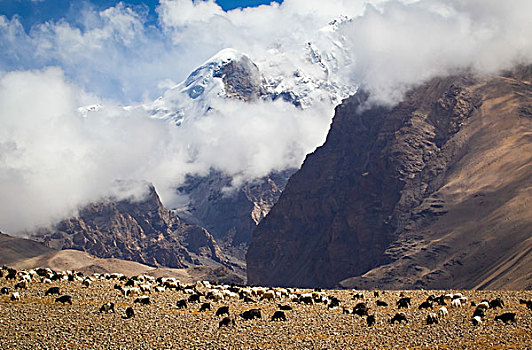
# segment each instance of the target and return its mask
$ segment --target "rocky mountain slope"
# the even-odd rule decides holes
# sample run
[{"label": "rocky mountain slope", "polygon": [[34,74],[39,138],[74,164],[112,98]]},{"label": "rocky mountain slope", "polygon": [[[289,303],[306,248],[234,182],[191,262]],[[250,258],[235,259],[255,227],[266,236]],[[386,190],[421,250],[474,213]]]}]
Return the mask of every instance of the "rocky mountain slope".
[{"label": "rocky mountain slope", "polygon": [[148,195],[142,200],[104,200],[89,205],[81,209],[78,215],[63,221],[56,225],[51,229],[44,229],[34,234],[33,238],[54,249],[73,249],[87,252],[102,258],[117,258],[134,261],[151,266],[160,266],[178,268],[184,268],[197,265],[213,265],[231,267],[234,266],[225,258],[215,240],[204,228],[194,225],[185,224],[172,212],[164,208],[154,188],[150,187]]},{"label": "rocky mountain slope", "polygon": [[210,232],[223,249],[228,249],[244,260],[245,251],[251,240],[251,234],[255,227],[268,213],[280,196],[289,178],[296,170],[292,169],[281,172],[273,173],[268,176],[243,185],[238,189],[228,192],[224,190],[231,187],[232,178],[220,172],[212,171],[207,177],[190,177],[185,184],[177,190],[182,194],[188,196],[190,200],[187,208],[179,212],[179,216],[184,220],[204,227]]},{"label": "rocky mountain slope", "polygon": [[361,91],[337,108],[333,123],[325,144],[307,157],[301,169],[290,180],[280,199],[254,233],[247,255],[248,282],[252,284],[312,286],[367,288],[532,288],[532,160],[532,67],[522,67],[511,74],[481,78],[464,76],[437,78],[409,92],[403,102],[391,108],[364,105],[368,95]]}]

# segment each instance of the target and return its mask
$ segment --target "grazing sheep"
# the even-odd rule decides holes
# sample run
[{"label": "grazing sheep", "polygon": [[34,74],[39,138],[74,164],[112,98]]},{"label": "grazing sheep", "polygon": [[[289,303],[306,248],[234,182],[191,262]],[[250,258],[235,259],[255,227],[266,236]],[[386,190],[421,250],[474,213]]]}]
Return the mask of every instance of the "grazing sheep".
[{"label": "grazing sheep", "polygon": [[288,305],[283,305],[279,304],[278,306],[280,310],[288,311],[292,310],[292,307]]},{"label": "grazing sheep", "polygon": [[209,310],[211,310],[211,304],[208,302],[202,304],[199,310],[199,312],[203,312]]},{"label": "grazing sheep", "polygon": [[262,318],[261,311],[260,309],[252,309],[245,311],[239,315],[241,317],[246,320],[252,320],[256,318]]},{"label": "grazing sheep", "polygon": [[427,324],[427,325],[438,324],[438,317],[436,313],[429,313],[426,320]]},{"label": "grazing sheep", "polygon": [[352,299],[354,300],[363,299],[364,299],[364,294],[362,293],[358,293],[354,294]]},{"label": "grazing sheep", "polygon": [[219,328],[223,327],[223,326],[227,327],[233,325],[234,327],[235,323],[235,320],[232,318],[228,317],[224,317],[219,323]]},{"label": "grazing sheep", "polygon": [[271,318],[271,321],[286,321],[287,319],[285,313],[282,311],[275,311]]},{"label": "grazing sheep", "polygon": [[55,301],[57,303],[59,302],[64,304],[67,303],[71,305],[72,305],[72,300],[71,296],[67,295],[63,295],[63,296],[56,298]]},{"label": "grazing sheep", "polygon": [[299,298],[299,302],[302,303],[309,305],[315,304],[314,303],[314,301],[312,297],[310,296],[302,296]]},{"label": "grazing sheep", "polygon": [[15,284],[14,289],[27,289],[29,286],[29,282],[26,280],[22,280],[24,281],[21,281]]},{"label": "grazing sheep", "polygon": [[8,295],[10,291],[9,288],[5,287],[2,287],[0,290],[0,295]]},{"label": "grazing sheep", "polygon": [[444,318],[448,316],[449,315],[448,310],[445,306],[441,306],[439,310],[438,311],[439,318]]},{"label": "grazing sheep", "polygon": [[180,309],[187,308],[187,301],[184,299],[177,301],[177,308]]},{"label": "grazing sheep", "polygon": [[482,318],[486,317],[485,316],[485,309],[483,308],[479,308],[477,307],[474,312],[473,315],[473,317],[478,316]]},{"label": "grazing sheep", "polygon": [[15,292],[13,293],[12,293],[10,297],[10,301],[20,301],[20,296],[19,292]]},{"label": "grazing sheep", "polygon": [[404,320],[406,324],[408,321],[406,316],[404,313],[400,312],[401,313],[396,313],[393,318],[390,319],[390,324],[395,324],[393,323],[397,322],[401,324]]},{"label": "grazing sheep", "polygon": [[216,312],[216,316],[220,316],[225,314],[229,316],[229,306],[222,306],[218,308]]},{"label": "grazing sheep", "polygon": [[84,279],[82,283],[83,286],[87,288],[91,286],[91,282],[92,283],[90,279]]},{"label": "grazing sheep", "polygon": [[8,268],[6,277],[4,278],[7,280],[16,280],[17,276],[17,271],[15,269],[9,268]]},{"label": "grazing sheep", "polygon": [[453,299],[451,302],[451,307],[454,308],[461,308],[462,306],[461,301],[460,303],[460,299]]},{"label": "grazing sheep", "polygon": [[504,322],[506,324],[510,321],[515,323],[515,319],[516,313],[507,312],[497,316],[494,319],[495,321],[500,320]]},{"label": "grazing sheep", "polygon": [[109,302],[102,305],[99,310],[100,313],[104,312],[107,313],[111,313],[109,312],[115,313],[115,307],[114,309],[115,304],[111,302]]},{"label": "grazing sheep", "polygon": [[376,303],[377,306],[382,307],[387,307],[388,305],[385,301],[377,300]]},{"label": "grazing sheep", "polygon": [[138,303],[142,305],[147,305],[151,304],[151,301],[149,297],[148,296],[144,296],[144,297],[135,298],[134,303]]},{"label": "grazing sheep", "polygon": [[352,312],[354,314],[361,316],[368,316],[369,314],[369,309],[365,303],[358,303],[354,308]]},{"label": "grazing sheep", "polygon": [[501,298],[497,298],[489,302],[489,307],[493,309],[497,308],[501,308],[501,310],[504,306],[504,303],[502,299]]},{"label": "grazing sheep", "polygon": [[366,319],[367,325],[368,327],[372,327],[376,322],[376,320],[375,315],[369,315]]},{"label": "grazing sheep", "polygon": [[419,310],[432,308],[433,307],[432,302],[426,301],[422,303],[421,303],[418,308]]},{"label": "grazing sheep", "polygon": [[271,290],[267,290],[262,296],[261,300],[274,300],[275,298],[275,292]]},{"label": "grazing sheep", "polygon": [[134,311],[132,307],[127,307],[126,310],[126,316],[123,318],[128,319],[133,318],[135,315]]},{"label": "grazing sheep", "polygon": [[148,284],[140,284],[138,287],[140,288],[141,292],[146,293],[147,293],[151,294],[151,286]]},{"label": "grazing sheep", "polygon": [[58,287],[53,287],[49,288],[45,293],[45,296],[51,295],[56,294],[54,295],[58,295],[62,294],[60,292],[60,288]]},{"label": "grazing sheep", "polygon": [[472,320],[472,324],[475,326],[482,324],[482,318],[479,316],[473,316]]},{"label": "grazing sheep", "polygon": [[477,309],[489,309],[489,307],[490,307],[488,302],[487,301],[483,301],[481,302],[477,305]]},{"label": "grazing sheep", "polygon": [[411,303],[411,298],[409,297],[404,297],[400,299],[396,302],[398,309],[405,308],[409,308]]},{"label": "grazing sheep", "polygon": [[340,303],[339,299],[335,297],[332,297],[330,302],[328,306],[328,308],[332,309],[337,308],[339,307]]},{"label": "grazing sheep", "polygon": [[194,303],[199,303],[200,301],[200,299],[201,295],[197,294],[193,294],[188,297],[188,302],[191,303],[196,302]]}]

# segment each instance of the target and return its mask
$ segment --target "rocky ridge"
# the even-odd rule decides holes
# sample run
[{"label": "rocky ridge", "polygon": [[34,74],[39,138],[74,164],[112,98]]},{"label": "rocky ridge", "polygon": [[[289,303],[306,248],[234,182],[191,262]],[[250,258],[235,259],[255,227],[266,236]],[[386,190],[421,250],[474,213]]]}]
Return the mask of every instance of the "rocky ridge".
[{"label": "rocky ridge", "polygon": [[530,203],[532,151],[530,139],[532,102],[530,67],[523,67],[509,75],[484,78],[465,76],[438,78],[410,91],[401,103],[391,108],[365,105],[368,95],[361,91],[338,107],[326,143],[307,158],[302,167],[290,180],[283,195],[254,233],[247,256],[249,284],[312,286],[341,286],[353,288],[532,288],[532,277],[526,273],[532,266],[531,244],[532,210]]},{"label": "rocky ridge", "polygon": [[54,249],[73,249],[87,252],[102,258],[117,258],[134,261],[151,266],[162,266],[176,268],[184,268],[196,265],[207,265],[232,266],[224,256],[213,237],[204,228],[194,225],[185,224],[174,213],[163,206],[154,188],[150,187],[148,195],[140,200],[129,199],[119,200],[109,199],[90,204],[79,210],[78,215],[62,221],[50,229],[39,230],[31,237]]}]

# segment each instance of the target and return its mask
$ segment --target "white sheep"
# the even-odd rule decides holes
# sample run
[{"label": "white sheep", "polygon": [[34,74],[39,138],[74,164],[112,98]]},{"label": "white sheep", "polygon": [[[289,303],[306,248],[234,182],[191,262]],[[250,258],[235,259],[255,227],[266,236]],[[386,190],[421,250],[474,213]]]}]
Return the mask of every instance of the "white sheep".
[{"label": "white sheep", "polygon": [[150,293],[151,295],[151,286],[148,284],[140,284],[138,287],[140,288],[141,292],[146,293]]},{"label": "white sheep", "polygon": [[489,309],[489,303],[485,301],[483,301],[478,304],[476,308],[479,309],[485,309],[485,310]]},{"label": "white sheep", "polygon": [[475,316],[472,318],[472,322],[474,326],[482,324],[482,318],[479,316]]},{"label": "white sheep", "polygon": [[444,318],[448,316],[449,315],[448,310],[445,306],[443,306],[438,310],[438,314],[439,318]]},{"label": "white sheep", "polygon": [[454,308],[461,308],[462,306],[461,301],[460,303],[460,299],[453,299],[451,302],[451,307]]},{"label": "white sheep", "polygon": [[13,292],[10,298],[11,301],[20,301],[20,296],[19,292]]},{"label": "white sheep", "polygon": [[90,279],[87,278],[82,281],[82,285],[86,287],[86,288],[90,287],[92,283]]},{"label": "white sheep", "polygon": [[267,290],[262,296],[262,299],[270,300],[274,300],[276,298],[276,294],[275,291],[271,290]]}]

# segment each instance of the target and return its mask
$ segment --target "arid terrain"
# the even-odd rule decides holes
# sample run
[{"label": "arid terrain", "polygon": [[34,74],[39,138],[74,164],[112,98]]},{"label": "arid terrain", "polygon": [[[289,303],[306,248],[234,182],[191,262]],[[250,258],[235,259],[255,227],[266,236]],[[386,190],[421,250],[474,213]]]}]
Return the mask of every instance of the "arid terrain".
[{"label": "arid terrain", "polygon": [[[16,280],[5,280],[5,272],[0,287],[10,288],[9,294],[0,296],[0,342],[2,349],[32,349],[36,348],[63,349],[123,349],[127,348],[146,349],[160,348],[175,349],[191,348],[198,349],[289,349],[347,349],[351,348],[384,349],[390,348],[445,349],[469,348],[480,349],[532,349],[532,311],[518,301],[532,299],[532,291],[380,291],[377,297],[373,291],[323,290],[320,296],[330,299],[337,297],[340,302],[339,308],[330,308],[324,303],[305,304],[291,301],[297,294],[313,292],[309,290],[290,290],[292,296],[267,300],[253,295],[253,302],[245,302],[234,295],[219,301],[207,300],[203,295],[199,303],[189,302],[187,308],[179,309],[176,303],[198,292],[208,295],[209,287],[197,286],[185,292],[186,286],[155,293],[155,281],[149,294],[150,305],[143,305],[134,302],[138,296],[125,297],[121,291],[114,288],[117,283],[123,287],[127,280],[95,279],[87,288],[80,280],[70,282],[65,280],[48,283],[32,282],[27,289],[18,289],[20,300],[10,301]],[[419,305],[430,295],[439,295],[460,292],[469,299],[463,308],[452,308],[448,304],[449,316],[439,319],[439,324],[427,325],[426,319],[431,310],[418,310]],[[488,309],[482,324],[474,326],[471,320],[475,307],[471,306],[471,301],[477,304],[484,299],[492,300],[499,297],[504,301],[504,308]],[[376,324],[368,327],[366,318],[353,314],[344,314],[344,308],[350,310],[363,301],[369,308],[369,314],[376,317]],[[222,306],[229,306],[230,316],[235,319],[235,325],[219,327],[219,322],[226,315],[216,316],[216,310]],[[59,287],[62,295],[71,295],[72,305],[54,302],[58,295],[44,295],[49,287]],[[287,321],[272,321],[271,317],[279,308],[279,304],[288,305],[293,309],[285,311]],[[262,319],[244,320],[239,314],[253,307],[261,310]],[[516,322],[506,324],[494,317],[507,312],[516,313]],[[390,325],[389,320],[398,312],[405,312],[408,323]],[[410,308],[398,310],[396,303],[403,296],[412,297]],[[107,302],[115,303],[115,313],[99,312],[100,307]],[[125,318],[126,307],[133,307],[135,315],[131,318]],[[200,306],[209,301],[212,309],[200,313]],[[376,300],[387,302],[388,307],[376,306]],[[357,293],[362,293],[364,298],[353,298]],[[434,313],[441,307],[435,304]]]}]

